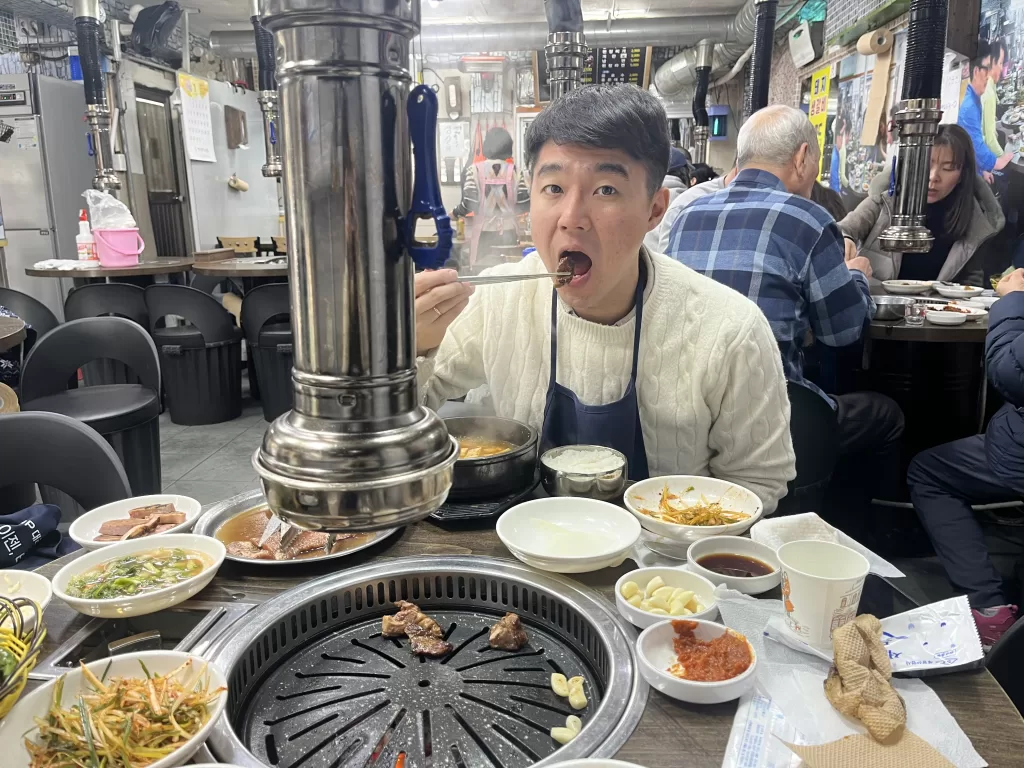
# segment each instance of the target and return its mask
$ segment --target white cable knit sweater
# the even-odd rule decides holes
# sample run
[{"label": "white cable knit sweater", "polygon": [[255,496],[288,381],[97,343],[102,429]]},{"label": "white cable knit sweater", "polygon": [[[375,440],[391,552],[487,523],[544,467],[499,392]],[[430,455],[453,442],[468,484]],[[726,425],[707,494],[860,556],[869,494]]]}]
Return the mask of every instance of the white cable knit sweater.
[{"label": "white cable knit sweater", "polygon": [[[663,255],[643,252],[648,264],[637,380],[640,417],[651,476],[688,473],[730,480],[756,491],[770,514],[786,491],[786,482],[795,477],[795,459],[789,431],[789,404],[779,350],[767,321],[759,308],[745,297]],[[451,325],[438,350],[417,362],[421,398],[433,408],[485,384],[489,387],[497,414],[541,427],[550,372],[550,305],[553,287],[548,279],[479,286],[465,311]],[[557,382],[571,389],[584,404],[606,404],[622,397],[630,376],[635,315],[613,327],[585,321],[559,302]],[[520,262],[488,270],[489,274],[532,273],[546,270],[535,253]]]}]

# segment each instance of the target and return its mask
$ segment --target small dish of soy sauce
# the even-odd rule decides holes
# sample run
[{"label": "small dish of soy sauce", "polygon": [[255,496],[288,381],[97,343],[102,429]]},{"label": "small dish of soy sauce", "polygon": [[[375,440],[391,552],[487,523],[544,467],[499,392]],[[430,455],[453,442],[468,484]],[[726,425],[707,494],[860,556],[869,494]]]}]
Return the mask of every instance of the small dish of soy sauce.
[{"label": "small dish of soy sauce", "polygon": [[770,547],[740,536],[714,536],[697,540],[687,549],[687,569],[706,578],[717,586],[721,584],[746,594],[759,594],[777,587],[781,580],[781,566],[775,553]]}]

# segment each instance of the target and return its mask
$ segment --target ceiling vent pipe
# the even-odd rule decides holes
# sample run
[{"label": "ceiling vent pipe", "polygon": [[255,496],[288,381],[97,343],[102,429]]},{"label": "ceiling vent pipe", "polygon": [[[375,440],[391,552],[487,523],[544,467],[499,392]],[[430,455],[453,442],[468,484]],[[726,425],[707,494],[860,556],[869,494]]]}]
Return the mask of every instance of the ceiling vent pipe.
[{"label": "ceiling vent pipe", "polygon": [[697,54],[695,72],[696,79],[692,107],[694,122],[693,136],[694,140],[693,153],[693,163],[706,163],[709,132],[709,118],[706,106],[707,97],[713,58],[714,44],[710,39],[701,40],[696,49]]},{"label": "ceiling vent pipe", "polygon": [[[707,16],[642,18],[584,21],[582,30],[589,47],[662,46],[693,45],[705,37],[724,41],[727,29],[734,18],[732,14]],[[531,51],[544,49],[550,31],[545,21],[501,24],[438,24],[424,27],[415,45],[417,54],[466,54],[511,51]],[[246,31],[212,31],[210,38],[212,52],[223,58],[245,58],[255,56],[256,52],[253,36]]]},{"label": "ceiling vent pipe", "polygon": [[113,147],[110,133],[111,119],[107,98],[105,75],[102,71],[100,44],[102,34],[100,0],[75,0],[74,9],[77,42],[83,76],[86,104],[86,117],[89,128],[89,137],[96,168],[96,173],[93,180],[93,187],[99,191],[109,192],[120,189],[120,183],[113,168]]},{"label": "ceiling vent pipe", "polygon": [[547,17],[549,33],[545,47],[545,55],[548,72],[550,95],[552,101],[579,87],[581,83],[584,61],[588,51],[584,36],[582,11],[580,0],[545,0],[545,12]]},{"label": "ceiling vent pipe", "polygon": [[894,210],[890,224],[879,238],[883,249],[896,252],[928,252],[935,240],[925,225],[931,150],[941,116],[941,93],[944,49],[947,24],[947,0],[911,0],[902,97],[896,108],[894,118],[899,146],[896,164],[893,171],[894,189]]},{"label": "ceiling vent pipe", "polygon": [[[451,226],[440,202],[435,155],[437,100],[430,88],[418,86],[410,99],[409,48],[420,27],[420,0],[262,0],[262,24],[275,35],[293,335],[293,408],[271,424],[252,460],[272,512],[297,528],[336,532],[370,531],[406,525],[425,517],[444,503],[459,450],[439,416],[420,405],[416,376],[413,263],[436,268],[451,240]],[[411,240],[416,218],[434,217],[440,245],[432,250]],[[416,158],[415,188],[411,188],[410,137]]]},{"label": "ceiling vent pipe", "polygon": [[260,0],[251,0],[251,21],[253,25],[258,67],[258,100],[263,115],[266,163],[262,167],[262,176],[270,178],[279,178],[282,172],[282,168],[278,145],[278,99],[273,35],[263,27],[260,18]]},{"label": "ceiling vent pipe", "polygon": [[748,82],[745,97],[744,112],[746,117],[768,105],[770,78],[778,0],[755,0],[755,26]]}]

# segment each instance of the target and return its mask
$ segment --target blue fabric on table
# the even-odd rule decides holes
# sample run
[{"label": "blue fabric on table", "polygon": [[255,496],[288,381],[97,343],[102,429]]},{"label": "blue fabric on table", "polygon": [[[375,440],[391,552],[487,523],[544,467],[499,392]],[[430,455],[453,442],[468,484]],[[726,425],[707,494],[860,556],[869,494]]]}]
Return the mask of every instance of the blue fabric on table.
[{"label": "blue fabric on table", "polygon": [[32,570],[80,548],[73,540],[63,535],[58,529],[61,518],[61,511],[56,505],[38,504],[8,515],[0,515],[0,568],[24,570]]}]

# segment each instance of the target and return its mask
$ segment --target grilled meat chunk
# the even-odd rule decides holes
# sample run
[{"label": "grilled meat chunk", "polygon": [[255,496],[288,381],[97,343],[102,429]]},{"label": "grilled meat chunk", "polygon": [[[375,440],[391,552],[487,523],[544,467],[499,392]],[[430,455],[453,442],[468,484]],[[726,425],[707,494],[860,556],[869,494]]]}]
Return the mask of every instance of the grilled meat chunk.
[{"label": "grilled meat chunk", "polygon": [[528,637],[522,626],[520,618],[516,613],[508,613],[491,628],[489,636],[489,644],[491,648],[510,651],[517,651],[528,643]]},{"label": "grilled meat chunk", "polygon": [[430,635],[436,638],[441,638],[443,634],[441,629],[437,622],[422,612],[418,606],[406,601],[398,601],[394,604],[401,610],[393,616],[384,616],[382,622],[382,635],[386,637],[399,637],[407,634],[406,629],[410,626],[417,626],[424,630]]},{"label": "grilled meat chunk", "polygon": [[[157,504],[157,505],[135,508],[129,511],[129,517],[136,519],[147,519],[153,515],[178,514],[173,504]],[[184,515],[181,521],[179,522],[184,522]]]},{"label": "grilled meat chunk", "polygon": [[573,277],[574,266],[572,261],[569,256],[563,254],[558,261],[556,271],[560,273],[568,273],[568,275],[554,278],[554,281],[557,286],[563,286],[569,284]]},{"label": "grilled meat chunk", "polygon": [[256,543],[248,541],[236,541],[231,542],[226,545],[227,552],[233,556],[250,559],[263,560],[274,559],[270,552],[257,546]]},{"label": "grilled meat chunk", "polygon": [[441,657],[451,652],[454,647],[439,636],[435,636],[430,630],[418,624],[411,623],[406,625],[405,631],[410,640],[410,648],[414,654],[432,657]]}]

